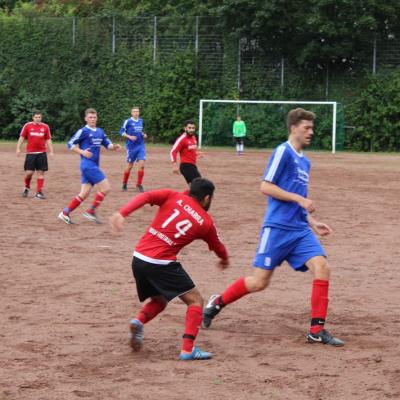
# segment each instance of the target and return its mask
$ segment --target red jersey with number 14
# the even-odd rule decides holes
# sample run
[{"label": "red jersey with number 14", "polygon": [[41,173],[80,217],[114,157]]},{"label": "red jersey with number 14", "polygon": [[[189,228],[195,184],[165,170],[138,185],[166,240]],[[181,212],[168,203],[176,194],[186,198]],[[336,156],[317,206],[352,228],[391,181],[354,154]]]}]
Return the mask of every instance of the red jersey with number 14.
[{"label": "red jersey with number 14", "polygon": [[146,261],[158,264],[167,264],[176,260],[177,255],[182,248],[197,239],[203,239],[208,245],[210,250],[214,251],[220,259],[227,259],[228,255],[225,247],[218,237],[216,229],[212,219],[209,215],[195,199],[186,194],[177,192],[169,189],[164,189],[146,192],[135,197],[130,202],[120,209],[120,214],[125,217],[145,204],[157,205],[160,207],[158,212],[137,245],[135,249],[134,255]]},{"label": "red jersey with number 14", "polygon": [[51,135],[49,125],[42,123],[38,123],[30,122],[25,124],[21,131],[20,136],[25,138],[28,142],[26,152],[29,153],[41,153],[46,152],[46,141],[51,139]]}]

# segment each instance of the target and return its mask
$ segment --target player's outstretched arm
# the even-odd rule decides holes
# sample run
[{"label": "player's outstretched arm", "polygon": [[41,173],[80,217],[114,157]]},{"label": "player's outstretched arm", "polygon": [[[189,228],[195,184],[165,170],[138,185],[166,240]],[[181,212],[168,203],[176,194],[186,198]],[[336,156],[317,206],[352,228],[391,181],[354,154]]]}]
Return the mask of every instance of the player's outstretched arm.
[{"label": "player's outstretched arm", "polygon": [[321,236],[326,236],[333,232],[333,230],[326,224],[318,221],[309,215],[308,217],[308,221],[310,226],[315,233]]},{"label": "player's outstretched arm", "polygon": [[294,202],[298,204],[310,213],[314,212],[315,210],[314,204],[312,200],[301,196],[295,193],[289,192],[282,189],[278,186],[272,183],[267,181],[262,181],[260,188],[261,192],[265,195],[270,196],[281,201]]},{"label": "player's outstretched arm", "polygon": [[125,220],[125,219],[119,212],[115,212],[110,218],[109,220],[111,229],[111,232],[114,234],[118,234],[122,232],[123,230],[123,224]]},{"label": "player's outstretched arm", "polygon": [[16,153],[17,157],[20,155],[21,151],[21,147],[25,139],[23,136],[20,136],[18,142],[17,141]]},{"label": "player's outstretched arm", "polygon": [[117,151],[121,149],[121,146],[119,144],[115,144],[111,143],[107,148],[107,150],[113,150]]}]

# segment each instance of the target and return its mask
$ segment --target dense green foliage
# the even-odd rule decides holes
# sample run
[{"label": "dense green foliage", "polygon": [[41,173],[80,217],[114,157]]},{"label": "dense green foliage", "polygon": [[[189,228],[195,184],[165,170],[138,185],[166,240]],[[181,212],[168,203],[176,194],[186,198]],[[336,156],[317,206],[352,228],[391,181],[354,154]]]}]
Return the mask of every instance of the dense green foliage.
[{"label": "dense green foliage", "polygon": [[[32,108],[40,108],[56,139],[66,139],[81,125],[84,108],[95,107],[99,112],[99,125],[115,134],[133,104],[142,108],[150,140],[169,143],[179,132],[183,121],[188,118],[196,118],[199,98],[220,98],[328,100],[340,101],[344,104],[346,124],[357,127],[347,135],[346,148],[360,150],[399,150],[398,127],[396,108],[400,90],[399,77],[395,74],[389,77],[383,73],[370,78],[361,61],[370,57],[374,38],[396,37],[400,32],[400,1],[388,0],[383,3],[376,0],[304,0],[282,1],[226,0],[220,1],[168,0],[93,0],[77,1],[45,0],[33,2],[0,1],[0,54],[0,138],[16,138],[21,125],[29,119]],[[173,37],[184,31],[194,32],[194,19],[182,19],[182,15],[209,15],[211,23],[202,34],[221,37],[223,49],[223,71],[218,75],[210,71],[210,63],[196,56],[193,43],[184,45],[176,44],[168,53],[158,54],[154,64],[151,41],[152,15],[167,16],[161,34]],[[256,146],[273,146],[285,136],[284,118],[287,108],[244,107],[241,111],[249,127],[249,144]],[[237,87],[237,46],[239,38],[245,39],[245,48],[256,42],[258,50],[273,61],[284,57],[291,69],[283,89],[269,84],[266,76],[249,64],[242,70],[242,88]],[[206,114],[205,127],[207,144],[231,144],[231,126],[236,109],[211,107]],[[315,110],[319,116],[315,143],[316,147],[330,148],[331,116],[330,108],[321,107]],[[119,33],[126,31],[127,35],[148,33],[148,41],[133,44],[119,35],[115,53],[112,53],[112,19],[115,15],[118,22]],[[331,78],[329,97],[325,97],[327,70]],[[76,37],[72,38],[72,16],[76,16]]]}]

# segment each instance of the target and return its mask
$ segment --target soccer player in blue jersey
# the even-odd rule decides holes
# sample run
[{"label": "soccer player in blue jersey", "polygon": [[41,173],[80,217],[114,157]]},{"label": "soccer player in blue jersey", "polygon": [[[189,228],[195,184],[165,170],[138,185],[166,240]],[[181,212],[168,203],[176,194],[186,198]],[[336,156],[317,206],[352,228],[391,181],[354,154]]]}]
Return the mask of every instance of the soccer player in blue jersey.
[{"label": "soccer player in blue jersey", "polygon": [[332,231],[329,226],[316,220],[310,215],[315,209],[314,202],[308,198],[308,187],[310,168],[310,162],[303,152],[303,148],[309,146],[313,135],[315,115],[311,112],[299,108],[289,111],[287,118],[287,124],[289,132],[288,141],[277,147],[273,153],[265,172],[261,186],[261,192],[268,197],[268,206],[261,231],[258,249],[253,262],[254,270],[252,275],[240,278],[230,286],[220,295],[212,295],[203,312],[203,327],[208,328],[214,318],[222,308],[249,293],[260,291],[264,289],[269,285],[275,268],[285,261],[296,271],[310,271],[314,276],[311,298],[311,326],[306,338],[308,342],[327,344],[335,346],[343,346],[344,342],[330,334],[324,327],[328,304],[328,290],[330,274],[330,270],[325,253],[315,234],[322,236],[329,235]]},{"label": "soccer player in blue jersey", "polygon": [[110,190],[110,184],[104,173],[99,167],[99,162],[101,146],[109,150],[120,150],[120,144],[113,144],[108,138],[103,129],[97,127],[97,113],[95,109],[90,108],[85,111],[85,120],[87,124],[76,132],[68,142],[68,148],[81,155],[81,161],[80,165],[81,173],[81,190],[79,194],[70,201],[69,205],[57,216],[63,221],[68,224],[72,224],[70,213],[76,208],[88,197],[93,186],[97,185],[98,191],[92,204],[87,211],[83,213],[83,216],[90,221],[99,223],[96,214],[96,210]]},{"label": "soccer player in blue jersey", "polygon": [[123,125],[119,131],[122,137],[126,138],[127,162],[128,163],[126,169],[124,170],[122,190],[127,192],[127,185],[131,170],[136,162],[138,166],[136,187],[139,192],[145,192],[142,184],[144,175],[144,169],[146,157],[146,152],[144,140],[147,136],[143,131],[143,119],[139,118],[140,112],[140,108],[135,106],[131,110],[131,117],[124,121]]}]

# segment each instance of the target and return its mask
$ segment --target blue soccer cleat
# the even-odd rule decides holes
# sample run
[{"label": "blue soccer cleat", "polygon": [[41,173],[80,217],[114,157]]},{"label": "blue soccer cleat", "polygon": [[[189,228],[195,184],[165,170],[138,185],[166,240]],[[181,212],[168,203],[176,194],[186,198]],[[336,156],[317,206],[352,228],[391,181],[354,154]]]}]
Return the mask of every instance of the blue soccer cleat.
[{"label": "blue soccer cleat", "polygon": [[201,351],[198,347],[194,347],[192,351],[192,353],[182,353],[180,354],[179,359],[184,361],[197,360],[207,360],[212,358],[212,353]]}]

